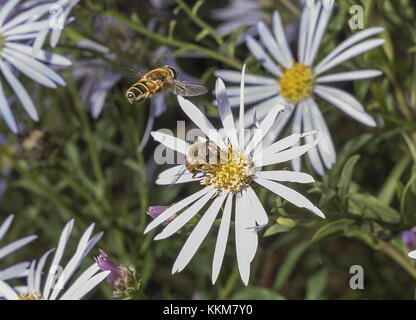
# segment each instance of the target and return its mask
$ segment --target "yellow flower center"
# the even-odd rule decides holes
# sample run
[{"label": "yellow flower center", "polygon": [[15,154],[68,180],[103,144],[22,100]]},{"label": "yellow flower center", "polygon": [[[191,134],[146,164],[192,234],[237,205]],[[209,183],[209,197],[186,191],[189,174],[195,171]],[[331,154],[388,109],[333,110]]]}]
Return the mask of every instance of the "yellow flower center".
[{"label": "yellow flower center", "polygon": [[245,155],[242,151],[234,149],[229,143],[226,150],[221,150],[220,159],[219,163],[209,164],[204,170],[205,175],[201,182],[202,185],[212,185],[220,191],[235,193],[249,186],[253,178],[255,172],[253,163],[250,156]]},{"label": "yellow flower center", "polygon": [[312,94],[314,85],[314,76],[313,72],[310,67],[300,63],[295,63],[291,69],[283,69],[283,77],[278,81],[280,86],[280,93],[285,99],[287,101],[291,103],[296,103],[308,97]]},{"label": "yellow flower center", "polygon": [[40,293],[36,292],[29,292],[19,295],[18,296],[20,300],[42,300],[42,297]]},{"label": "yellow flower center", "polygon": [[4,38],[0,33],[0,52],[1,52],[4,46],[5,42]]}]

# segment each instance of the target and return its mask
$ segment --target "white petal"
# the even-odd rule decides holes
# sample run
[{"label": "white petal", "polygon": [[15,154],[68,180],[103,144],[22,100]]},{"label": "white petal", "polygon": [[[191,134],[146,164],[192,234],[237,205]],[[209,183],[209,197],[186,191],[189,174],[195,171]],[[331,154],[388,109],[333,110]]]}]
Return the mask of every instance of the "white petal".
[{"label": "white petal", "polygon": [[416,259],[416,250],[409,252],[408,255],[410,258]]},{"label": "white petal", "polygon": [[[245,103],[248,104],[252,104],[265,99],[269,98],[278,94],[278,87],[274,86],[262,86],[264,87],[260,88],[256,91],[250,94],[245,97]],[[239,95],[237,96],[233,96],[229,97],[229,103],[231,107],[239,106],[240,100],[239,102],[240,98]]]},{"label": "white petal", "polygon": [[257,173],[256,175],[257,177],[269,180],[282,181],[288,182],[305,183],[311,183],[315,181],[313,177],[311,175],[301,172],[290,171],[284,170],[278,170],[274,171],[262,171]]},{"label": "white petal", "polygon": [[0,271],[0,280],[7,280],[11,279],[18,278],[25,276],[25,272],[30,265],[30,263],[28,262],[22,262],[17,264]]},{"label": "white petal", "polygon": [[305,102],[308,104],[309,111],[311,112],[311,116],[313,127],[314,128],[319,131],[325,133],[325,135],[321,141],[318,145],[318,149],[325,164],[326,168],[331,168],[334,163],[335,163],[336,159],[336,153],[334,145],[329,131],[325,121],[316,103],[313,99],[309,99]]},{"label": "white petal", "polygon": [[253,189],[249,187],[244,191],[246,194],[247,198],[248,198],[253,209],[252,213],[256,222],[259,226],[264,226],[268,224],[268,217],[266,212],[264,208]]},{"label": "white petal", "polygon": [[258,241],[257,233],[255,230],[256,225],[252,213],[252,209],[248,198],[239,194],[236,198],[235,221],[235,234],[236,248],[237,262],[241,278],[244,284],[247,285],[250,277],[250,265],[257,249]]},{"label": "white petal", "polygon": [[38,121],[39,119],[37,112],[32,100],[27,92],[12,72],[6,62],[3,62],[0,58],[0,68],[4,76],[20,101],[26,111],[33,120]]},{"label": "white petal", "polygon": [[209,139],[211,141],[218,145],[220,148],[224,148],[225,145],[218,132],[212,125],[206,117],[194,104],[180,96],[177,96],[178,101],[182,109],[187,115],[204,133]]},{"label": "white petal", "polygon": [[100,267],[95,263],[94,263],[78,277],[78,278],[66,291],[60,298],[60,300],[65,300],[70,299],[71,295],[72,295],[84,284],[100,270]]},{"label": "white petal", "polygon": [[333,104],[339,109],[361,123],[371,127],[375,127],[377,125],[373,118],[369,114],[365,112],[361,104],[351,95],[342,90],[330,87],[319,85],[315,86],[315,92],[320,96],[326,100]]},{"label": "white petal", "polygon": [[262,152],[254,155],[253,160],[255,161],[261,159],[262,155],[264,157],[269,156],[298,144],[301,138],[307,135],[312,135],[316,134],[316,131],[309,131],[311,132],[299,133],[295,133],[276,142],[262,150]]},{"label": "white petal", "polygon": [[4,31],[9,29],[24,22],[29,20],[33,21],[36,20],[49,11],[49,9],[51,5],[49,4],[45,4],[47,5],[39,5],[35,7],[32,9],[24,11],[21,13],[15,16],[6,23],[0,30]]},{"label": "white petal", "polygon": [[315,206],[305,197],[301,194],[294,190],[276,182],[264,179],[258,178],[254,180],[254,181],[262,186],[295,205],[301,208],[305,208],[311,211],[315,214],[322,218],[325,218],[325,216],[320,209]]},{"label": "white petal", "polygon": [[0,295],[4,296],[7,300],[19,300],[19,298],[16,292],[6,283],[0,280]]},{"label": "white petal", "polygon": [[319,69],[315,69],[315,73],[318,75],[327,71],[332,68],[333,68],[343,62],[363,53],[371,50],[375,48],[384,44],[386,40],[382,39],[372,39],[363,42],[352,47],[346,50],[330,61]]},{"label": "white petal", "polygon": [[144,235],[145,234],[153,229],[163,222],[171,217],[179,211],[199,199],[203,196],[210,192],[213,188],[209,186],[203,189],[184,199],[174,204],[167,209],[157,217],[148,225],[144,231]]},{"label": "white petal", "polygon": [[[263,146],[268,146],[274,143],[278,137],[289,121],[292,115],[295,108],[293,105],[286,105],[285,110],[282,111],[278,116],[272,128],[269,132],[265,137],[263,141]],[[278,97],[282,99],[284,98]]]},{"label": "white petal", "polygon": [[68,296],[68,300],[80,300],[93,289],[104,280],[106,279],[111,272],[112,271],[104,271],[99,273],[91,278],[89,280],[79,287],[77,289],[69,298]]},{"label": "white petal", "polygon": [[226,134],[229,139],[234,146],[238,145],[238,141],[236,129],[235,127],[233,115],[230,107],[225,86],[223,81],[219,78],[217,78],[215,92],[218,105],[219,114]]},{"label": "white petal", "polygon": [[[264,85],[256,85],[246,86],[245,89],[245,96],[247,97],[261,93],[263,94],[267,94],[271,91],[272,91],[276,94],[279,90],[279,85],[277,81],[274,82],[276,83]],[[237,96],[239,97],[240,93],[240,87],[238,86],[234,86],[226,89],[226,93],[229,98]]]},{"label": "white petal", "polygon": [[[245,84],[262,85],[274,84],[276,83],[276,79],[275,78],[262,76],[251,74],[245,74]],[[218,70],[214,72],[215,76],[220,77],[222,80],[233,83],[240,83],[241,81],[241,72],[228,70]]]},{"label": "white petal", "polygon": [[226,248],[228,237],[231,218],[233,194],[229,194],[227,199],[221,221],[220,227],[218,233],[217,240],[215,248],[212,270],[212,283],[214,284],[218,277],[222,264]]},{"label": "white petal", "polygon": [[[159,233],[153,240],[160,240],[168,237],[177,232],[181,228],[201,210],[207,203],[215,195],[216,191],[212,190],[199,199],[188,208],[181,213],[166,226],[161,233]],[[163,212],[164,214],[167,210]]]},{"label": "white petal", "polygon": [[276,64],[269,56],[264,50],[258,42],[251,37],[249,35],[246,39],[246,44],[250,51],[257,60],[262,63],[262,65],[265,69],[271,73],[276,76],[282,77],[282,72],[281,70]]},{"label": "white petal", "polygon": [[287,38],[284,32],[283,27],[281,20],[280,15],[277,11],[274,11],[273,18],[273,27],[274,35],[278,43],[284,57],[287,57],[286,65],[285,66],[290,69],[293,65],[293,61],[292,63],[293,58],[290,49],[287,39]]},{"label": "white petal", "polygon": [[302,12],[300,23],[299,35],[298,44],[298,60],[299,62],[303,62],[305,58],[305,56],[307,45],[307,40],[309,24],[310,16],[310,10],[308,6],[305,6]]},{"label": "white petal", "polygon": [[52,252],[56,249],[50,249],[42,256],[37,265],[36,272],[35,271],[34,287],[36,291],[40,292],[41,288],[41,282],[43,270],[46,260],[51,252]]},{"label": "white petal", "polygon": [[178,165],[163,171],[159,174],[158,178],[173,178],[177,176],[177,175],[183,171],[184,167],[184,165]]},{"label": "white petal", "polygon": [[[267,157],[263,157],[262,161],[254,162],[257,167],[280,163],[295,159],[299,157],[310,150],[310,149],[315,147],[323,137],[324,135],[323,133],[319,133],[314,141],[310,143],[299,146],[294,147]],[[295,171],[299,171],[297,170],[294,168]]]},{"label": "white petal", "polygon": [[[46,62],[52,64],[63,66],[69,66],[72,64],[70,60],[64,57],[57,54],[42,50],[39,50],[39,53],[35,56],[38,60]],[[9,43],[6,43],[6,47],[8,47],[24,53],[29,56],[32,56],[33,50],[34,49],[30,46],[20,44],[11,42],[7,42]]]},{"label": "white petal", "polygon": [[318,2],[317,6],[313,3],[311,7],[307,9],[309,9],[309,16],[307,32],[306,44],[305,51],[303,59],[303,61],[299,61],[306,64],[307,65],[311,65],[310,59],[311,55],[312,44],[314,39],[315,32],[317,27],[318,19],[321,7],[321,4]]},{"label": "white petal", "polygon": [[254,134],[251,140],[248,144],[245,150],[245,153],[248,154],[257,147],[258,144],[262,141],[264,136],[268,133],[274,123],[276,118],[280,112],[284,109],[284,105],[278,105],[273,108],[266,116],[261,123],[259,127],[259,128],[256,129]]},{"label": "white petal", "polygon": [[5,121],[8,127],[15,133],[19,132],[18,131],[17,125],[9,104],[4,94],[4,90],[0,80],[0,110],[1,114]]},{"label": "white petal", "polygon": [[353,71],[337,73],[332,74],[324,76],[317,78],[316,82],[319,83],[337,82],[342,81],[349,81],[365,79],[376,77],[382,75],[382,72],[377,70],[356,70],[358,71]]},{"label": "white petal", "polygon": [[[60,265],[60,262],[64,253],[64,251],[72,230],[74,222],[72,218],[65,226],[60,236],[56,252],[55,253],[54,257],[51,264],[50,263],[51,268],[49,269],[53,269]],[[54,272],[50,272],[54,270],[49,270],[48,276],[47,277],[42,295],[43,299],[48,300],[50,291],[53,281]]]},{"label": "white petal", "polygon": [[[300,103],[294,108],[297,109],[293,112],[295,113],[292,124],[292,134],[297,133],[299,133],[303,131],[302,124],[302,117],[303,107]],[[301,167],[301,158],[299,157],[295,157],[291,162],[292,168],[296,171],[300,171]],[[300,142],[296,144],[294,145],[297,146],[301,143]]]},{"label": "white petal", "polygon": [[[248,127],[252,126],[254,123],[254,113],[256,113],[256,117],[259,119],[263,119],[272,109],[274,107],[281,104],[282,100],[280,96],[276,96],[272,98],[271,98],[260,103],[254,106],[249,110],[245,113],[244,122],[245,126]],[[281,113],[281,115],[285,113],[287,111],[285,108],[285,111]],[[239,123],[239,120],[237,120],[236,123]]]},{"label": "white petal", "polygon": [[3,33],[4,36],[16,35],[18,34],[31,33],[35,31],[39,31],[50,28],[49,27],[49,21],[34,21],[36,22],[31,22],[20,25],[8,30],[4,32]]},{"label": "white petal", "polygon": [[[14,217],[14,215],[9,215],[0,226],[0,240],[1,240],[9,229],[13,221]],[[1,90],[0,90],[1,93],[3,91]]]},{"label": "white petal", "polygon": [[196,226],[191,233],[180,252],[176,260],[172,269],[172,274],[183,270],[192,258],[208,233],[212,225],[215,220],[222,205],[227,195],[225,192],[216,198],[208,209],[201,218]]},{"label": "white petal", "polygon": [[[308,156],[314,169],[319,175],[323,176],[325,170],[323,162],[320,157],[318,152],[318,148],[311,148],[308,152]],[[312,120],[311,118],[312,116],[307,104],[305,100],[301,102],[303,105],[302,122],[303,120],[303,130],[308,131],[315,129],[317,129],[312,126]],[[313,137],[309,136],[305,136],[305,142],[308,143],[313,143]]]},{"label": "white petal", "polygon": [[28,236],[8,244],[9,245],[7,245],[0,249],[0,259],[4,258],[6,256],[14,251],[19,249],[36,239],[38,237],[35,235],[31,235],[33,236]]},{"label": "white petal", "polygon": [[3,28],[1,27],[8,16],[12,10],[13,10],[20,0],[10,0],[3,4],[2,5],[3,7],[1,8],[0,13],[0,30],[4,31],[3,30]]},{"label": "white petal", "polygon": [[158,178],[155,183],[159,185],[170,185],[173,181],[176,185],[177,184],[200,181],[203,178],[195,178],[192,173],[184,173],[186,174],[182,174],[179,178],[175,177],[172,177]]},{"label": "white petal", "polygon": [[291,67],[290,66],[291,60],[290,62],[290,57],[284,56],[282,51],[275,39],[270,31],[264,23],[264,22],[260,21],[257,26],[259,35],[263,45],[267,48],[268,51],[278,63],[282,65],[287,68]]},{"label": "white petal", "polygon": [[153,131],[155,132],[151,132],[151,134],[154,139],[162,144],[167,147],[173,150],[183,154],[186,155],[187,152],[190,146],[186,141],[165,133],[159,132]]}]

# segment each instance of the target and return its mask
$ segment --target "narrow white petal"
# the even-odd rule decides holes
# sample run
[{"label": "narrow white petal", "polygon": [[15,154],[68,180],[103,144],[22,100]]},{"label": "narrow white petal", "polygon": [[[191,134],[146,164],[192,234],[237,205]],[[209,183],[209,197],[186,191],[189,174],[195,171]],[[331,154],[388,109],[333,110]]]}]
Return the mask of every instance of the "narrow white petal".
[{"label": "narrow white petal", "polygon": [[9,0],[4,4],[0,11],[0,30],[3,31],[3,29],[2,27],[4,22],[12,10],[13,10],[20,0]]},{"label": "narrow white petal", "polygon": [[322,218],[325,218],[325,216],[320,209],[315,206],[305,197],[301,194],[294,190],[276,182],[264,179],[258,178],[253,181],[262,186],[295,205],[301,208],[305,208]]},{"label": "narrow white petal", "polygon": [[49,32],[49,29],[46,29],[39,32],[34,42],[33,47],[32,56],[35,57],[39,54],[39,52],[43,46],[46,40],[46,38]]},{"label": "narrow white petal", "polygon": [[216,198],[212,203],[208,209],[201,218],[200,220],[189,236],[173,265],[172,272],[173,273],[179,272],[183,270],[192,258],[208,233],[212,225],[215,220],[222,205],[227,195],[225,192]]},{"label": "narrow white petal", "polygon": [[9,245],[7,245],[0,249],[0,259],[4,258],[4,257],[13,252],[16,250],[17,250],[31,242],[37,238],[36,234],[31,236],[28,236],[8,244]]},{"label": "narrow white petal", "polygon": [[261,157],[270,156],[276,153],[291,147],[297,145],[301,138],[307,135],[312,135],[316,134],[316,131],[310,131],[312,132],[299,133],[295,133],[276,142],[262,150],[262,152],[254,155],[253,160],[255,161],[261,159]]},{"label": "narrow white petal", "polygon": [[41,292],[41,282],[43,270],[44,266],[45,266],[46,260],[51,252],[52,252],[56,249],[50,249],[42,256],[37,265],[36,272],[35,271],[34,287],[36,291]]},{"label": "narrow white petal", "polygon": [[[323,137],[324,135],[323,133],[319,133],[314,141],[310,143],[299,146],[293,147],[284,151],[277,153],[267,157],[263,157],[262,161],[255,162],[255,165],[259,167],[274,164],[285,162],[299,157],[309,151],[310,149],[315,147]],[[296,171],[300,171],[295,168],[294,169]]]},{"label": "narrow white petal", "polygon": [[11,87],[22,104],[24,108],[31,118],[36,121],[39,119],[38,114],[32,100],[26,90],[11,71],[7,63],[8,62],[3,62],[0,58],[0,69]]},{"label": "narrow white petal", "polygon": [[[296,133],[300,133],[303,131],[302,124],[302,117],[303,107],[300,103],[294,108],[297,109],[293,112],[295,113],[292,124],[292,134]],[[299,157],[294,157],[291,162],[292,168],[296,171],[300,171],[301,169],[301,158]],[[301,143],[299,142],[294,145],[297,146]]]},{"label": "narrow white petal", "polygon": [[[319,155],[318,148],[311,148],[308,152],[308,156],[314,169],[319,175],[323,176],[325,170],[323,162],[320,157]],[[311,113],[308,107],[308,104],[304,101],[300,102],[304,105],[304,108],[302,116],[303,126],[303,130],[308,131],[315,129],[312,125]],[[308,143],[313,143],[313,137],[309,136],[305,136],[305,142]]]},{"label": "narrow white petal", "polygon": [[233,195],[229,194],[227,199],[221,221],[220,227],[218,233],[215,249],[213,261],[212,272],[212,283],[214,284],[218,277],[222,264],[226,248],[228,237],[231,218],[232,207]]},{"label": "narrow white petal", "polygon": [[257,177],[269,180],[282,181],[288,182],[305,183],[311,183],[315,181],[313,177],[311,175],[301,172],[290,171],[284,170],[277,170],[275,171],[262,171],[256,174]]},{"label": "narrow white petal", "polygon": [[6,300],[19,300],[19,298],[16,292],[6,283],[0,280],[0,295],[4,296]]},{"label": "narrow white petal", "polygon": [[60,265],[61,260],[71,232],[74,224],[74,220],[72,218],[65,226],[60,236],[58,244],[57,249],[54,255],[46,281],[42,295],[43,299],[48,300],[51,287],[53,283],[54,272],[50,272]]},{"label": "narrow white petal", "polygon": [[353,71],[337,73],[332,74],[320,77],[317,78],[316,82],[319,83],[337,82],[344,81],[351,81],[371,78],[376,77],[382,75],[382,72],[377,70],[356,70],[358,71]]},{"label": "narrow white petal", "polygon": [[410,258],[416,259],[416,250],[409,252],[408,255]]},{"label": "narrow white petal", "polygon": [[39,31],[50,28],[49,27],[49,21],[45,20],[47,21],[38,21],[26,23],[15,27],[4,32],[3,33],[4,36],[16,35],[18,34],[31,33],[35,31]]},{"label": "narrow white petal", "polygon": [[21,13],[15,16],[6,23],[4,25],[0,30],[4,31],[9,29],[24,22],[29,20],[33,21],[36,20],[49,11],[50,6],[51,7],[50,3],[45,5],[39,5],[35,7],[32,9],[24,11]]},{"label": "narrow white petal", "polygon": [[331,60],[326,64],[322,65],[319,69],[317,68],[314,70],[317,75],[321,74],[338,65],[343,62],[363,53],[371,50],[375,48],[384,44],[386,40],[382,39],[371,39],[358,44],[346,50]]},{"label": "narrow white petal", "polygon": [[323,160],[327,168],[331,168],[334,163],[335,163],[336,159],[336,153],[335,149],[329,130],[323,117],[314,99],[308,99],[306,102],[311,113],[311,116],[313,127],[314,128],[319,131],[325,133],[325,135],[317,146]]},{"label": "narrow white petal", "polygon": [[225,145],[218,132],[212,125],[205,115],[192,103],[181,96],[177,96],[178,101],[182,109],[187,115],[195,124],[195,125],[199,127],[209,139],[211,141],[218,145],[220,148],[224,148]]},{"label": "narrow white petal", "polygon": [[315,71],[320,70],[321,67],[325,65],[331,60],[337,56],[343,51],[356,43],[369,37],[375,35],[384,31],[384,29],[379,27],[372,27],[374,28],[369,28],[361,31],[355,34],[344,41],[340,44],[323,59],[321,61],[315,68]]},{"label": "narrow white petal", "polygon": [[189,173],[184,173],[186,174],[182,174],[179,178],[175,177],[171,178],[173,177],[158,178],[155,183],[159,185],[170,185],[173,181],[176,185],[177,184],[192,182],[199,181],[203,178],[197,178],[193,177],[193,174]]},{"label": "narrow white petal", "polygon": [[30,265],[30,263],[28,262],[22,262],[17,264],[0,271],[0,280],[7,280],[21,277],[26,276],[24,273]]},{"label": "narrow white petal", "polygon": [[287,68],[290,66],[290,57],[284,56],[282,51],[272,34],[268,28],[264,23],[265,22],[260,21],[257,26],[259,35],[262,42],[262,43],[275,60],[275,61],[284,66]]},{"label": "narrow white petal", "polygon": [[293,58],[290,49],[283,27],[281,20],[280,15],[278,11],[274,11],[273,18],[273,27],[274,35],[278,43],[284,57],[286,57],[286,63],[285,67],[290,69],[293,65],[293,61],[292,63]]},{"label": "narrow white petal", "polygon": [[[262,94],[267,94],[271,91],[276,94],[279,90],[279,85],[277,81],[276,80],[273,84],[261,85],[255,85],[245,86],[245,96],[247,97],[261,93]],[[226,89],[226,93],[229,98],[237,96],[239,97],[240,93],[240,87],[238,86],[234,86]]]},{"label": "narrow white petal", "polygon": [[[215,195],[216,191],[212,190],[199,199],[194,203],[187,209],[181,213],[166,226],[161,233],[159,233],[153,240],[160,240],[168,237],[175,233],[180,229],[191,219],[212,199]],[[162,213],[163,215],[167,210]]]},{"label": "narrow white petal", "polygon": [[277,76],[282,77],[282,71],[277,65],[264,50],[258,42],[251,37],[249,35],[246,39],[246,44],[252,54],[257,60],[261,62],[263,67],[268,71],[274,75]]},{"label": "narrow white petal", "polygon": [[[276,79],[272,77],[268,77],[251,74],[245,74],[245,83],[247,84],[260,85],[267,85],[271,84],[272,85],[276,83]],[[222,80],[233,83],[240,83],[241,81],[241,72],[228,70],[218,70],[214,72],[214,73],[216,77],[220,77]]]},{"label": "narrow white petal", "polygon": [[[293,113],[295,108],[294,106],[289,104],[290,105],[286,105],[285,110],[280,113],[275,121],[275,122],[268,134],[265,137],[263,141],[263,146],[268,146],[274,143],[275,142],[282,131],[286,126],[290,119]],[[285,100],[283,98],[279,97],[283,100]]]},{"label": "narrow white petal", "polygon": [[186,155],[188,150],[190,146],[186,141],[165,133],[154,131],[150,133],[154,139],[165,146],[173,150],[183,154]]},{"label": "narrow white petal", "polygon": [[[38,54],[34,57],[38,60],[52,64],[63,66],[69,66],[72,64],[70,60],[64,57],[57,54],[42,50],[39,50]],[[8,47],[24,53],[29,56],[32,56],[33,51],[33,47],[31,46],[21,44],[17,43],[10,42],[6,43],[6,47]]]},{"label": "narrow white petal", "polygon": [[245,87],[245,73],[246,65],[244,64],[242,68],[242,72],[240,88],[241,92],[240,93],[240,101],[239,118],[240,122],[239,123],[239,145],[241,149],[243,148],[245,144],[244,139],[245,135],[244,130],[245,126],[244,124],[245,104],[244,85]]},{"label": "narrow white petal", "polygon": [[99,273],[91,278],[89,280],[79,287],[78,287],[76,291],[72,293],[70,297],[68,297],[68,300],[80,300],[93,289],[104,280],[106,279],[111,272],[112,271],[104,271]]},{"label": "narrow white petal", "polygon": [[212,187],[208,186],[203,189],[184,199],[174,204],[167,209],[157,217],[148,225],[144,231],[145,234],[153,229],[163,222],[168,219],[181,210],[192,203],[196,201],[208,193],[212,190]]},{"label": "narrow white petal", "polygon": [[273,108],[266,116],[262,121],[259,127],[255,131],[253,136],[251,140],[248,144],[245,150],[245,153],[248,154],[257,147],[257,145],[261,142],[262,142],[264,136],[268,134],[269,131],[272,127],[275,122],[275,120],[280,112],[284,109],[284,105],[280,105],[273,107]]},{"label": "narrow white petal", "polygon": [[247,198],[248,198],[253,209],[253,215],[256,222],[259,226],[264,226],[268,224],[268,217],[266,212],[264,208],[259,199],[254,191],[251,187],[248,187],[245,191]]},{"label": "narrow white petal", "polygon": [[[254,123],[254,113],[256,113],[257,120],[258,119],[263,119],[272,109],[274,107],[281,104],[282,100],[279,95],[274,97],[253,106],[252,108],[245,113],[244,122],[245,126],[247,127],[251,127]],[[285,109],[281,114],[285,113],[287,110]],[[239,121],[239,120],[235,121],[238,125]]]},{"label": "narrow white petal", "polygon": [[302,12],[300,23],[299,35],[298,44],[298,60],[299,62],[303,62],[305,56],[307,44],[307,40],[309,24],[310,16],[310,10],[308,6],[304,6],[304,8]]},{"label": "narrow white petal", "polygon": [[[260,88],[256,91],[246,96],[245,101],[246,104],[252,104],[263,100],[271,97],[277,95],[279,91],[277,86],[262,86],[264,87]],[[237,96],[233,96],[229,97],[229,103],[231,107],[235,107],[240,105],[240,97],[239,95]]]},{"label": "narrow white petal", "polygon": [[[0,226],[0,240],[1,240],[9,229],[13,221],[14,217],[14,215],[9,215]],[[0,92],[2,92],[1,89]]]},{"label": "narrow white petal", "polygon": [[238,146],[238,139],[233,116],[227,96],[227,92],[223,81],[219,77],[216,82],[216,86],[215,91],[220,117],[226,134],[229,139],[234,146]]},{"label": "narrow white petal", "polygon": [[351,95],[342,90],[330,87],[319,85],[315,86],[315,92],[324,99],[333,104],[339,109],[361,123],[368,126],[373,127],[377,126],[375,121],[369,114],[365,112],[361,104]]},{"label": "narrow white petal", "polygon": [[163,171],[159,174],[158,178],[173,178],[177,176],[177,175],[183,171],[184,167],[184,165],[178,165]]},{"label": "narrow white petal", "polygon": [[320,2],[316,3],[318,4],[313,3],[310,7],[309,10],[309,18],[307,32],[306,44],[305,51],[302,63],[304,63],[307,65],[311,65],[310,59],[311,55],[312,44],[314,40],[314,36],[316,31],[318,20],[320,12],[321,6]]},{"label": "narrow white petal", "polygon": [[237,262],[241,278],[244,284],[247,285],[250,277],[250,265],[256,251],[258,243],[258,237],[255,228],[256,224],[252,212],[252,208],[248,198],[239,194],[236,198],[235,221],[235,234],[236,248]]},{"label": "narrow white petal", "polygon": [[60,300],[65,300],[69,299],[71,295],[72,295],[84,284],[100,270],[99,266],[95,263],[94,263],[79,276],[77,280],[73,282],[73,283],[60,298]]}]

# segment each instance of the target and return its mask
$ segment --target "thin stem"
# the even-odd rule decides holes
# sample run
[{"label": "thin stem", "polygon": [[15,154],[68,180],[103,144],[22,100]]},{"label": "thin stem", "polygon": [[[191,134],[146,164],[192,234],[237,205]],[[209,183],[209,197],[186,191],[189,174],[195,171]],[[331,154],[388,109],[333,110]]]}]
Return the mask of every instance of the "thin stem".
[{"label": "thin stem", "polygon": [[416,279],[416,268],[410,263],[408,259],[403,256],[400,252],[388,243],[380,239],[376,238],[375,237],[376,240],[380,245],[383,251],[400,265],[415,279]]},{"label": "thin stem", "polygon": [[226,56],[216,51],[205,48],[195,44],[177,40],[170,38],[164,36],[153,32],[149,30],[143,25],[139,25],[115,11],[109,11],[104,13],[104,15],[114,18],[130,27],[131,28],[136,31],[163,44],[182,49],[184,51],[194,51],[208,56],[211,58],[224,63],[236,69],[242,69],[242,64],[238,61],[232,58]]}]

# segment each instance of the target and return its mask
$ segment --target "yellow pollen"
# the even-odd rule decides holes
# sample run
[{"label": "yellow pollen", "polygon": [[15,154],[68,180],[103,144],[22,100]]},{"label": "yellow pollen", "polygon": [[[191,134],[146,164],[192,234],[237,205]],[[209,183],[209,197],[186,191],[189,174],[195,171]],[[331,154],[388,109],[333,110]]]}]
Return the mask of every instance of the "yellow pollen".
[{"label": "yellow pollen", "polygon": [[200,183],[203,185],[212,185],[220,191],[235,193],[249,186],[253,178],[254,172],[255,172],[253,163],[250,158],[246,156],[243,152],[233,149],[231,145],[228,145],[226,150],[221,150],[221,160],[215,164],[211,164],[204,170],[205,176]]},{"label": "yellow pollen", "polygon": [[0,52],[1,52],[4,46],[5,42],[4,38],[0,33]]},{"label": "yellow pollen", "polygon": [[280,86],[280,93],[285,99],[287,101],[291,103],[296,103],[308,97],[312,94],[314,85],[314,75],[310,67],[300,63],[295,63],[291,69],[283,69],[283,77],[278,81]]},{"label": "yellow pollen", "polygon": [[26,293],[18,295],[19,299],[22,300],[42,300],[42,297],[40,293],[35,292],[33,293],[30,292]]}]

